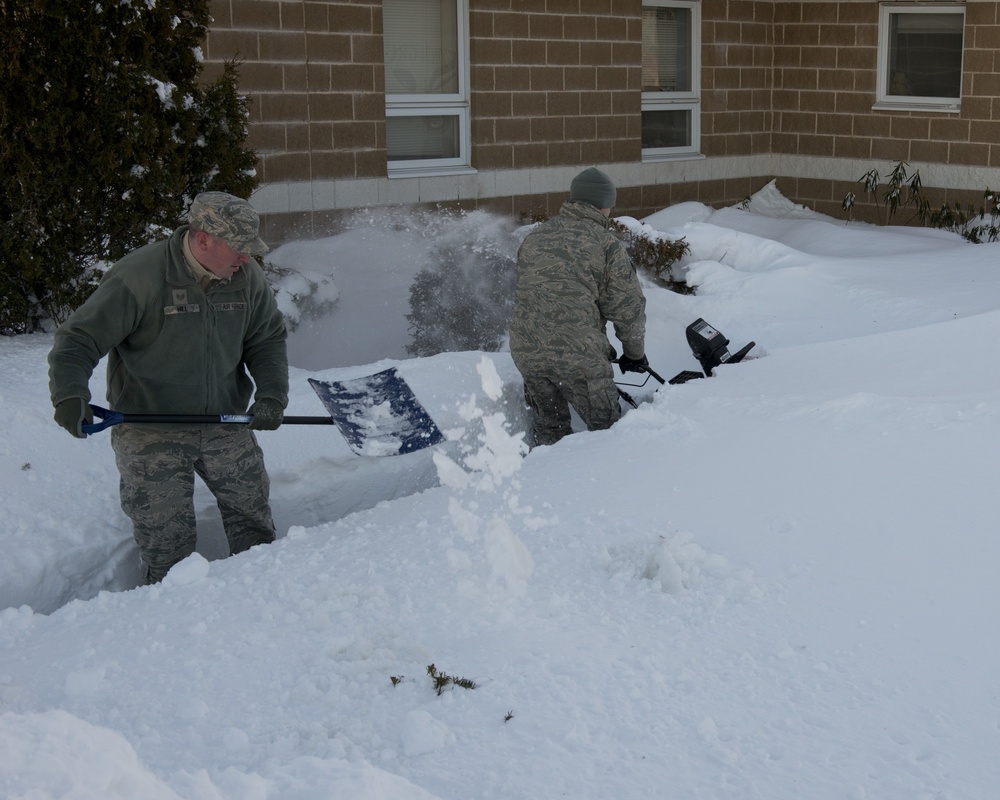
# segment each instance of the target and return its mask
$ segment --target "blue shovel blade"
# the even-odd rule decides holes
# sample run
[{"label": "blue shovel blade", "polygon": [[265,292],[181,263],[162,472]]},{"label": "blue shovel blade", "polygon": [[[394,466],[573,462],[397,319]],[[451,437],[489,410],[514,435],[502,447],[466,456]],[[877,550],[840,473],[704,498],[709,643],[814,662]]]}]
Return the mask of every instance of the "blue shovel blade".
[{"label": "blue shovel blade", "polygon": [[443,442],[445,438],[437,426],[419,402],[406,382],[393,367],[370,376],[337,382],[325,382],[310,378],[309,382],[354,453],[366,456],[381,456],[405,454]]}]

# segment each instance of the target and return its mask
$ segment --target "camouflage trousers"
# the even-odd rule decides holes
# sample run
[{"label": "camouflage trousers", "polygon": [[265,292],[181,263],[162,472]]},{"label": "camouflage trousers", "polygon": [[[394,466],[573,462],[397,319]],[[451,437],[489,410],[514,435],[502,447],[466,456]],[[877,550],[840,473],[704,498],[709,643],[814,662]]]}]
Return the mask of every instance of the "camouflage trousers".
[{"label": "camouflage trousers", "polygon": [[135,540],[141,553],[143,582],[149,584],[161,581],[171,567],[195,551],[197,536],[193,498],[195,473],[201,477],[217,500],[231,554],[239,553],[255,545],[274,541],[275,529],[269,504],[269,479],[264,466],[263,454],[252,432],[243,426],[223,424],[194,429],[156,430],[129,425],[112,428],[111,441],[120,475],[120,498],[122,510],[132,519]]},{"label": "camouflage trousers", "polygon": [[570,404],[591,431],[610,428],[622,415],[618,392],[609,363],[602,363],[591,369],[549,371],[518,364],[525,385],[525,397],[532,414],[532,445],[552,445],[571,432]]}]

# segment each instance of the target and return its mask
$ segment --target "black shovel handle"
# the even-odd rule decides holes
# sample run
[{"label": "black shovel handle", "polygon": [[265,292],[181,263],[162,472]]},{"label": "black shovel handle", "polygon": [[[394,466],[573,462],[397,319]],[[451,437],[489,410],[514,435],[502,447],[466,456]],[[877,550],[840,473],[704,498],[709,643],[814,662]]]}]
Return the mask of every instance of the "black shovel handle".
[{"label": "black shovel handle", "polygon": [[[220,423],[249,424],[253,419],[252,415],[245,414],[237,415],[195,415],[173,414],[126,414],[90,404],[93,415],[102,421],[93,423],[83,423],[81,429],[83,433],[95,433],[115,425],[126,423],[170,423],[193,424],[216,424]],[[281,424],[331,425],[335,423],[330,416],[284,416]]]}]

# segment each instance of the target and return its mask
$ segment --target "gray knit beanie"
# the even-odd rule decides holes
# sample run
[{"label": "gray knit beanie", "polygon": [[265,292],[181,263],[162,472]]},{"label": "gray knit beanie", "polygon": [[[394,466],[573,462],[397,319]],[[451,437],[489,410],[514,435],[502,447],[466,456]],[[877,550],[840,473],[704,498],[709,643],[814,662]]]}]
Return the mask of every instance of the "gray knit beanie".
[{"label": "gray knit beanie", "polygon": [[591,167],[578,174],[571,182],[569,200],[587,202],[599,209],[614,208],[616,200],[616,189],[610,178],[604,173],[595,167]]}]

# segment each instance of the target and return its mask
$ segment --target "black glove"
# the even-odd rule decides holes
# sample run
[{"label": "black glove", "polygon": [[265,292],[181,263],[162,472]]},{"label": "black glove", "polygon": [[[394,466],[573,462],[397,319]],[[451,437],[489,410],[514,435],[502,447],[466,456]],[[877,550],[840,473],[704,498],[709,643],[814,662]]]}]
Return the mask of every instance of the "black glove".
[{"label": "black glove", "polygon": [[639,373],[645,373],[648,369],[648,361],[645,355],[638,359],[632,359],[624,354],[618,361],[618,365],[622,373],[632,372]]},{"label": "black glove", "polygon": [[614,346],[609,344],[608,357],[610,361],[614,362],[618,359],[618,355],[616,350]]},{"label": "black glove", "polygon": [[248,412],[253,417],[248,426],[250,430],[275,430],[280,426],[283,420],[283,406],[277,401],[271,398],[261,398],[254,402]]},{"label": "black glove", "polygon": [[55,421],[72,435],[77,438],[86,438],[88,434],[82,432],[82,423],[93,423],[93,414],[87,401],[82,398],[76,397],[63,400],[56,404],[54,416]]}]

